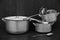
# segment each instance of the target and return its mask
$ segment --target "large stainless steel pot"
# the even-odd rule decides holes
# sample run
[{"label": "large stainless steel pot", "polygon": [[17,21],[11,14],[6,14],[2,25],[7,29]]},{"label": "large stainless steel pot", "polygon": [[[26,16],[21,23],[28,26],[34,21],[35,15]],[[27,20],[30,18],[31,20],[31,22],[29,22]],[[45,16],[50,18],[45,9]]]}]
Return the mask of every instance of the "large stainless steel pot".
[{"label": "large stainless steel pot", "polygon": [[27,31],[28,29],[28,25],[29,21],[28,21],[27,17],[23,16],[9,16],[11,17],[6,17],[1,19],[6,23],[6,28],[8,32],[13,33],[23,33]]}]

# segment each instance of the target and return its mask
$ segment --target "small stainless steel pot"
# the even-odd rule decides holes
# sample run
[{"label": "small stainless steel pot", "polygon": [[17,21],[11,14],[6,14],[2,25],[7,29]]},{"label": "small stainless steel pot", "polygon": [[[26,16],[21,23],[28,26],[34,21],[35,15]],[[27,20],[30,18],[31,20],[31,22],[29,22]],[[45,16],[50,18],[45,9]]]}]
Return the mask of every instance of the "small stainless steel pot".
[{"label": "small stainless steel pot", "polygon": [[37,32],[41,32],[43,33],[46,32],[44,33],[49,32],[51,31],[51,24],[48,24],[48,22],[44,22],[42,23],[33,23],[35,27],[35,29]]}]

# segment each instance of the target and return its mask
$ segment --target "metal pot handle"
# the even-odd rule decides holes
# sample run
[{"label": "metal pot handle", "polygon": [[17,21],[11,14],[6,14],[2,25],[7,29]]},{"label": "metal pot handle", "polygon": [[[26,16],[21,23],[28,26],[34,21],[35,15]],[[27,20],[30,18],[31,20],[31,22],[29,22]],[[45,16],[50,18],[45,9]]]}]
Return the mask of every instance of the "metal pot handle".
[{"label": "metal pot handle", "polygon": [[6,20],[3,18],[2,19],[5,23]]},{"label": "metal pot handle", "polygon": [[34,22],[33,25],[37,26],[36,22],[35,24]]},{"label": "metal pot handle", "polygon": [[60,13],[59,11],[56,15],[58,16]]}]

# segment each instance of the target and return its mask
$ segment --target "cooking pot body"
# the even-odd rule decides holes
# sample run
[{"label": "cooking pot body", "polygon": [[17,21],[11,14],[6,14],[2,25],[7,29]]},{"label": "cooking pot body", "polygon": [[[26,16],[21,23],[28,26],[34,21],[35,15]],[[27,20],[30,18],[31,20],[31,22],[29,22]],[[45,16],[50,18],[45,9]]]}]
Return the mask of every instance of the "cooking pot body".
[{"label": "cooking pot body", "polygon": [[13,33],[22,33],[27,31],[28,29],[28,21],[6,21],[6,28],[8,32]]},{"label": "cooking pot body", "polygon": [[12,33],[17,34],[26,32],[28,29],[29,21],[27,20],[9,20],[4,18],[4,22],[6,23],[6,30],[10,33]]},{"label": "cooking pot body", "polygon": [[44,33],[49,32],[51,31],[51,25],[49,24],[40,24],[36,23],[35,28],[35,29],[37,32],[41,32],[43,33],[46,32]]}]

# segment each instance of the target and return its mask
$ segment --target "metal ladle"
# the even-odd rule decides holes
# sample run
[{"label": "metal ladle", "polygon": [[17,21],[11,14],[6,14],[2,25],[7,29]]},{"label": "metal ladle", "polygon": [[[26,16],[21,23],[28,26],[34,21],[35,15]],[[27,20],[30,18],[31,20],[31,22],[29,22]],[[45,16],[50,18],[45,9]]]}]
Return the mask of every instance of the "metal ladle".
[{"label": "metal ladle", "polygon": [[[44,7],[43,9],[41,8],[39,12],[41,12],[38,14],[36,14],[28,17],[27,19],[30,19],[30,21],[33,20],[39,22],[43,22],[45,21],[41,21],[34,18],[31,18],[37,15],[41,17],[44,13],[45,9]],[[39,14],[41,13],[41,15]],[[42,10],[41,11],[41,9],[42,9]]]}]

